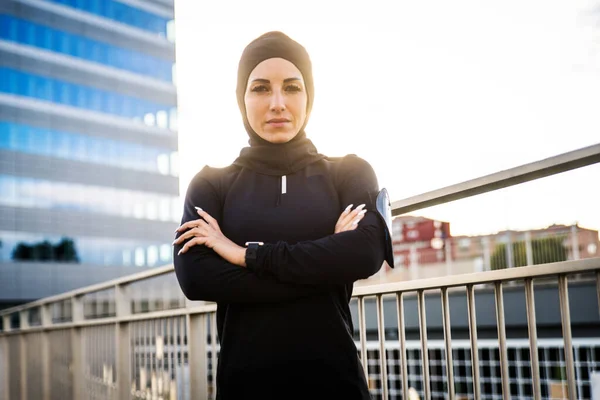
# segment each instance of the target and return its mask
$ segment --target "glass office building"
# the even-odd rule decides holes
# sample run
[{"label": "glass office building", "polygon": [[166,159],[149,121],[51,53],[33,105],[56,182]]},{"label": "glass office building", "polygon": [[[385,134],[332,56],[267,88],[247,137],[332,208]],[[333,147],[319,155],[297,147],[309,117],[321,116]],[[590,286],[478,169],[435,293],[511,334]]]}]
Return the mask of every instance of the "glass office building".
[{"label": "glass office building", "polygon": [[27,262],[65,262],[58,254],[58,246],[66,238],[74,245],[76,256],[66,260],[87,267],[150,267],[168,264],[172,261],[171,242],[181,214],[179,193],[177,147],[177,101],[174,70],[175,58],[173,0],[1,0],[0,9],[0,266]]}]

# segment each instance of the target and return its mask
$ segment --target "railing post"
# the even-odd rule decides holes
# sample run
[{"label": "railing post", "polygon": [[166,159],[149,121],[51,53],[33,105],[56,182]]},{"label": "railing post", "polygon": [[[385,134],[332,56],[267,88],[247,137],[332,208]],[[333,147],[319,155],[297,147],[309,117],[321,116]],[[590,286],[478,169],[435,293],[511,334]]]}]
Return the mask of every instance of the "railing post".
[{"label": "railing post", "polygon": [[452,240],[448,237],[445,241],[445,246],[446,270],[446,274],[449,275],[452,273],[452,265],[453,261],[452,256]]},{"label": "railing post", "polygon": [[579,248],[578,233],[577,224],[573,224],[571,227],[571,241],[573,260],[579,260],[580,258]]},{"label": "railing post", "polygon": [[71,298],[72,304],[72,321],[75,326],[71,330],[71,339],[72,357],[73,357],[71,365],[72,380],[73,398],[76,399],[82,399],[86,397],[84,391],[84,377],[83,373],[84,365],[84,359],[82,329],[79,324],[84,320],[83,303],[82,296],[75,296]]},{"label": "railing post", "polygon": [[208,360],[207,359],[207,321],[205,312],[200,314],[187,314],[186,319],[188,327],[187,333],[188,337],[188,353],[190,380],[190,397],[193,399],[206,399],[208,394],[207,369]]},{"label": "railing post", "polygon": [[131,347],[130,322],[121,319],[131,315],[131,302],[127,285],[116,285],[115,290],[116,314],[118,321],[115,325],[116,361],[115,359],[116,375],[117,399],[126,399],[131,397]]},{"label": "railing post", "polygon": [[534,265],[533,257],[532,242],[531,233],[532,232],[528,231],[524,234],[525,239],[526,253],[526,258],[527,264],[525,265]]},{"label": "railing post", "polygon": [[413,243],[410,247],[409,252],[409,262],[410,278],[413,279],[418,279],[417,270],[418,272],[418,253],[415,245]]},{"label": "railing post", "polygon": [[[2,336],[0,339],[0,346],[2,346],[2,353],[1,353],[3,357],[0,361],[2,365],[1,371],[3,372],[3,376],[0,377],[0,400],[9,400],[10,392],[10,381],[8,345],[8,340],[7,336]],[[3,332],[7,332],[11,330],[9,318],[7,316],[3,316]]]},{"label": "railing post", "polygon": [[7,332],[11,330],[12,328],[10,319],[10,315],[4,315],[3,317],[2,315],[3,323],[3,332]]},{"label": "railing post", "polygon": [[491,256],[490,241],[489,237],[485,237],[482,239],[483,251],[484,263],[485,269],[483,269],[487,271],[491,270]]},{"label": "railing post", "polygon": [[50,400],[51,383],[50,380],[50,349],[49,334],[47,329],[51,326],[52,322],[51,313],[51,305],[41,305],[41,322],[44,329],[41,334],[42,335],[41,342],[42,349],[41,353],[42,369],[42,390],[43,400]]},{"label": "railing post", "polygon": [[[21,389],[20,391],[22,400],[27,400],[27,381],[28,383],[27,374],[27,345],[25,335],[27,334],[22,331],[19,335],[19,342],[20,348],[19,355],[21,359],[20,361]],[[21,331],[25,329],[29,328],[29,320],[28,322],[29,310],[25,310],[20,312],[19,313],[19,326]]]},{"label": "railing post", "polygon": [[502,393],[503,399],[510,399],[509,371],[508,364],[508,360],[506,340],[505,313],[504,310],[504,299],[503,295],[502,282],[500,281],[495,282],[495,294],[496,316],[498,336],[499,346],[499,351],[501,371]]},{"label": "railing post", "polygon": [[507,261],[506,268],[513,268],[514,266],[513,257],[512,236],[510,231],[507,231],[506,234],[506,249],[505,247],[506,253],[506,257]]},{"label": "railing post", "polygon": [[576,379],[574,364],[574,359],[572,339],[571,324],[568,289],[568,279],[566,275],[559,275],[559,299],[561,314],[561,321],[564,345],[564,352],[567,376],[567,380],[568,398],[572,400],[577,398]]},{"label": "railing post", "polygon": [[474,399],[478,400],[481,398],[480,393],[480,382],[479,361],[477,340],[478,342],[477,333],[476,308],[474,287],[472,284],[467,286],[466,291],[467,295],[468,315],[470,339],[471,350],[472,380]]}]

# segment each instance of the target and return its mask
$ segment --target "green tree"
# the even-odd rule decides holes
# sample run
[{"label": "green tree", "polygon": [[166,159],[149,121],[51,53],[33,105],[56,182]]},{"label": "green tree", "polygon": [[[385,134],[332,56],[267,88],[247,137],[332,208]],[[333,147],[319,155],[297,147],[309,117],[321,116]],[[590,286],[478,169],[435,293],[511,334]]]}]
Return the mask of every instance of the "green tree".
[{"label": "green tree", "polygon": [[31,245],[24,243],[18,243],[15,247],[12,254],[12,259],[16,261],[42,261],[46,262],[50,261],[69,262],[79,262],[79,259],[74,241],[69,238],[63,238],[55,245],[46,240]]},{"label": "green tree", "polygon": [[56,260],[64,262],[79,262],[79,260],[76,249],[75,244],[73,240],[69,238],[62,238],[60,242],[56,246],[54,251],[56,258]]},{"label": "green tree", "polygon": [[18,261],[22,261],[31,260],[32,258],[32,248],[31,246],[24,243],[18,243],[13,250],[12,256],[13,260]]},{"label": "green tree", "polygon": [[[540,264],[564,261],[567,260],[567,250],[563,244],[565,236],[550,237],[531,240],[533,264]],[[506,255],[506,244],[497,244],[490,260],[492,270],[503,269],[508,267]],[[526,243],[522,241],[512,243],[512,256],[513,266],[518,267],[527,265],[527,260]]]},{"label": "green tree", "polygon": [[42,261],[50,261],[54,260],[54,250],[53,246],[49,241],[45,240],[44,242],[36,243],[33,247],[33,253],[34,255],[32,259]]}]

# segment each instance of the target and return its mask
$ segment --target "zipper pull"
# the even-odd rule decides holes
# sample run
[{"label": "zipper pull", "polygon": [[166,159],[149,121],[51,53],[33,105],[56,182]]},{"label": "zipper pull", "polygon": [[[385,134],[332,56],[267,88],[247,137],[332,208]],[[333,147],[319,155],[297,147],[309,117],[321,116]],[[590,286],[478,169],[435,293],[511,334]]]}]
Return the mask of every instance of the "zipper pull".
[{"label": "zipper pull", "polygon": [[286,194],[287,190],[287,182],[286,175],[283,175],[281,178],[281,194]]}]

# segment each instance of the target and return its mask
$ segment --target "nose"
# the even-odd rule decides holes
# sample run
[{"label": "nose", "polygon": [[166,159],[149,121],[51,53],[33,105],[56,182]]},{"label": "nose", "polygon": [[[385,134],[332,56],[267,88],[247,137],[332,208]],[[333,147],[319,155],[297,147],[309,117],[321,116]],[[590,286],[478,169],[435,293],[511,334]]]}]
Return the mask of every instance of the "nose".
[{"label": "nose", "polygon": [[279,91],[273,91],[271,98],[270,106],[270,110],[273,112],[281,112],[285,110],[286,109],[284,97]]}]

